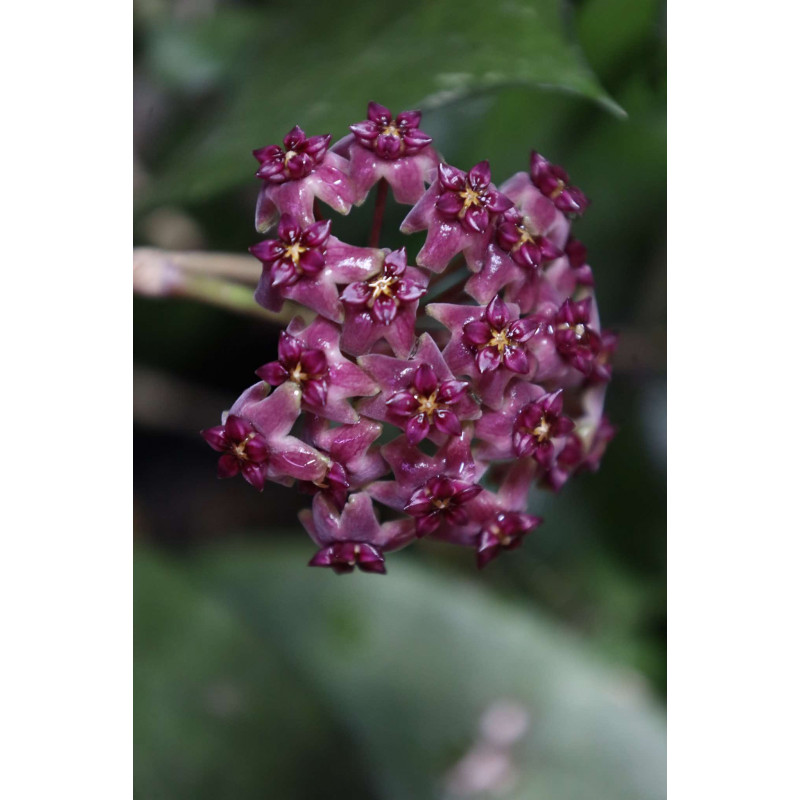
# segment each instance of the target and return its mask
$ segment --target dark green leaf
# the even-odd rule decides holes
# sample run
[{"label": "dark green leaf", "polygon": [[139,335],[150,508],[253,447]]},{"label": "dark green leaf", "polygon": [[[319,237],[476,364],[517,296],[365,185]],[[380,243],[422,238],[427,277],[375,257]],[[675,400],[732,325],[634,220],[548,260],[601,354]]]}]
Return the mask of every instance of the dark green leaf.
[{"label": "dark green leaf", "polygon": [[[269,658],[249,665],[245,687],[254,731],[265,750],[291,751],[300,727],[279,715],[301,685],[341,722],[351,738],[351,758],[380,798],[441,798],[457,764],[479,745],[480,718],[497,703],[509,704],[528,720],[527,731],[507,751],[514,769],[504,797],[570,800],[652,800],[665,797],[664,722],[636,676],[600,665],[585,646],[537,616],[490,595],[478,580],[464,582],[415,565],[406,553],[391,559],[389,576],[336,576],[304,567],[310,549],[250,548],[236,552],[213,551],[193,573],[196,586],[204,591],[180,616],[199,626],[205,617],[213,621],[210,638],[149,629],[144,645],[170,665],[181,660],[216,678],[259,651],[254,638],[263,643],[262,654],[279,653],[293,680],[282,679]],[[171,684],[137,697],[140,716],[156,715],[140,733],[168,776],[169,750],[163,747],[165,726],[185,727],[180,714],[200,714],[192,705],[181,707],[169,693],[188,691]],[[138,589],[152,592],[149,603],[171,617],[184,601],[167,582]],[[222,736],[216,743],[221,752],[197,751],[209,763],[231,758],[231,749]],[[348,796],[347,788],[331,776],[322,797]],[[150,655],[148,686],[159,682],[155,655]],[[277,713],[280,720],[258,726],[258,717]],[[146,707],[156,696],[170,712]],[[289,792],[273,792],[269,796],[293,798]],[[240,798],[261,796],[241,791]],[[149,644],[155,633],[159,647]]]}]

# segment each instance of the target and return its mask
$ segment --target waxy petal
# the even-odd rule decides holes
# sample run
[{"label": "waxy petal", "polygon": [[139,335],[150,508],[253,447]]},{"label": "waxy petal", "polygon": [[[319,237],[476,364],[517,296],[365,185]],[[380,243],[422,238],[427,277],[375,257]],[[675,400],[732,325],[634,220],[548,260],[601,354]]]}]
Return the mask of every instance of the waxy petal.
[{"label": "waxy petal", "polygon": [[526,374],[530,368],[530,364],[529,357],[522,348],[516,347],[507,347],[504,352],[503,357],[503,362],[506,368],[518,374]]},{"label": "waxy petal", "polygon": [[426,414],[419,414],[410,418],[406,424],[405,429],[406,436],[410,444],[415,445],[422,441],[428,434],[430,430],[430,423]]}]

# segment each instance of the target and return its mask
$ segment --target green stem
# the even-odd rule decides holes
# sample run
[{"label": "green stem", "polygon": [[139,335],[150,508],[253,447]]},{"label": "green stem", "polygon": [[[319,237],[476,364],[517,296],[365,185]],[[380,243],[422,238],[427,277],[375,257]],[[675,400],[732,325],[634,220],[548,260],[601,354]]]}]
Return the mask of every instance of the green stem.
[{"label": "green stem", "polygon": [[214,253],[173,252],[147,248],[134,248],[134,291],[138,294],[151,297],[182,297],[215,306],[243,315],[252,316],[284,327],[296,315],[308,316],[308,312],[291,302],[285,303],[281,312],[271,312],[257,305],[253,298],[253,289],[261,275],[261,266],[252,257]]}]

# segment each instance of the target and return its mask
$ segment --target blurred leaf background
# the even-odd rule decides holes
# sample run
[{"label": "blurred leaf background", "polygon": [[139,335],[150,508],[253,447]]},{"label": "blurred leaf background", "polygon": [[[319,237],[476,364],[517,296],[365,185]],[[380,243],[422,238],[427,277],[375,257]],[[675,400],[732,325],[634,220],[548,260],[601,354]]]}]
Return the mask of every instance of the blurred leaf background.
[{"label": "blurred leaf background", "polygon": [[[274,357],[278,331],[262,322],[179,300],[134,299],[136,579],[136,796],[144,798],[515,798],[643,800],[665,796],[663,703],[665,694],[666,244],[666,55],[664,3],[651,0],[504,0],[492,5],[475,0],[392,3],[273,3],[212,0],[137,0],[134,5],[134,133],[135,245],[242,253],[257,240],[252,223],[257,190],[251,149],[276,141],[296,122],[310,133],[346,134],[347,124],[364,118],[367,100],[425,110],[423,126],[449,161],[463,168],[489,157],[497,182],[526,166],[531,147],[564,166],[593,202],[575,232],[588,245],[604,324],[623,334],[606,408],[620,430],[598,474],[578,476],[557,496],[536,492],[531,504],[547,521],[521,549],[475,574],[470,553],[425,542],[392,557],[387,578],[330,576],[304,567],[312,549],[295,517],[307,499],[279,486],[258,495],[240,481],[216,481],[213,456],[198,437],[253,379],[253,369]],[[334,222],[334,232],[357,242],[367,239],[369,208]],[[391,209],[384,230],[402,218],[404,209]]]}]

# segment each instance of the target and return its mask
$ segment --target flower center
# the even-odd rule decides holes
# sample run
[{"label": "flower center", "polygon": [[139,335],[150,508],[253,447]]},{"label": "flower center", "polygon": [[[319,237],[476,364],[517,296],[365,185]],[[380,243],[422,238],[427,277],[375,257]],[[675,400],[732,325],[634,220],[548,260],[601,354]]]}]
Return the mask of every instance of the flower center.
[{"label": "flower center", "polygon": [[507,329],[503,329],[501,332],[494,329],[491,329],[492,333],[492,338],[487,342],[486,346],[491,347],[495,347],[502,354],[507,347],[511,346],[512,340],[507,333]]},{"label": "flower center", "polygon": [[513,248],[511,252],[515,252],[521,248],[524,244],[529,243],[537,244],[536,243],[538,237],[530,233],[524,225],[517,225],[516,227],[520,238]]},{"label": "flower center", "polygon": [[418,408],[417,413],[423,413],[430,417],[435,412],[439,405],[437,401],[438,387],[431,395],[427,396],[416,394],[414,396],[418,403]]},{"label": "flower center", "polygon": [[284,165],[287,166],[290,160],[297,155],[296,151],[290,149],[286,151],[284,159]]},{"label": "flower center", "polygon": [[437,498],[432,498],[430,502],[432,506],[439,510],[445,509],[449,506],[450,502],[450,498],[439,499]]},{"label": "flower center", "polygon": [[459,217],[462,218],[470,207],[474,205],[478,206],[483,204],[482,202],[480,194],[467,186],[464,191],[460,192],[459,195],[463,200],[463,206],[459,213]]},{"label": "flower center", "polygon": [[249,459],[246,453],[246,447],[250,440],[256,436],[255,432],[251,432],[247,437],[233,447],[231,451],[234,456],[241,461],[248,461]]},{"label": "flower center", "polygon": [[554,200],[560,196],[564,192],[566,185],[563,180],[557,178],[556,186],[549,195],[550,199]]},{"label": "flower center", "polygon": [[541,443],[549,439],[550,431],[550,425],[547,421],[544,415],[540,419],[538,426],[534,428],[532,432],[536,439]]},{"label": "flower center", "polygon": [[579,323],[576,325],[571,325],[568,323],[563,323],[557,327],[560,330],[573,330],[578,340],[582,339],[586,332],[586,327],[584,323]]},{"label": "flower center", "polygon": [[290,380],[297,383],[301,383],[309,377],[304,371],[299,361],[290,372]]},{"label": "flower center", "polygon": [[488,532],[495,537],[502,546],[506,547],[512,543],[514,537],[510,534],[504,533],[499,524],[495,520],[488,528]]},{"label": "flower center", "polygon": [[382,132],[383,135],[389,135],[397,138],[401,138],[401,132],[393,122],[383,127]]},{"label": "flower center", "polygon": [[393,290],[391,287],[399,280],[393,276],[384,275],[376,280],[367,284],[373,291],[373,293],[369,303],[370,307],[382,294],[388,297],[393,297]]},{"label": "flower center", "polygon": [[301,254],[305,252],[308,248],[302,246],[298,241],[285,247],[285,257],[291,258],[291,259],[296,268],[299,264]]}]

